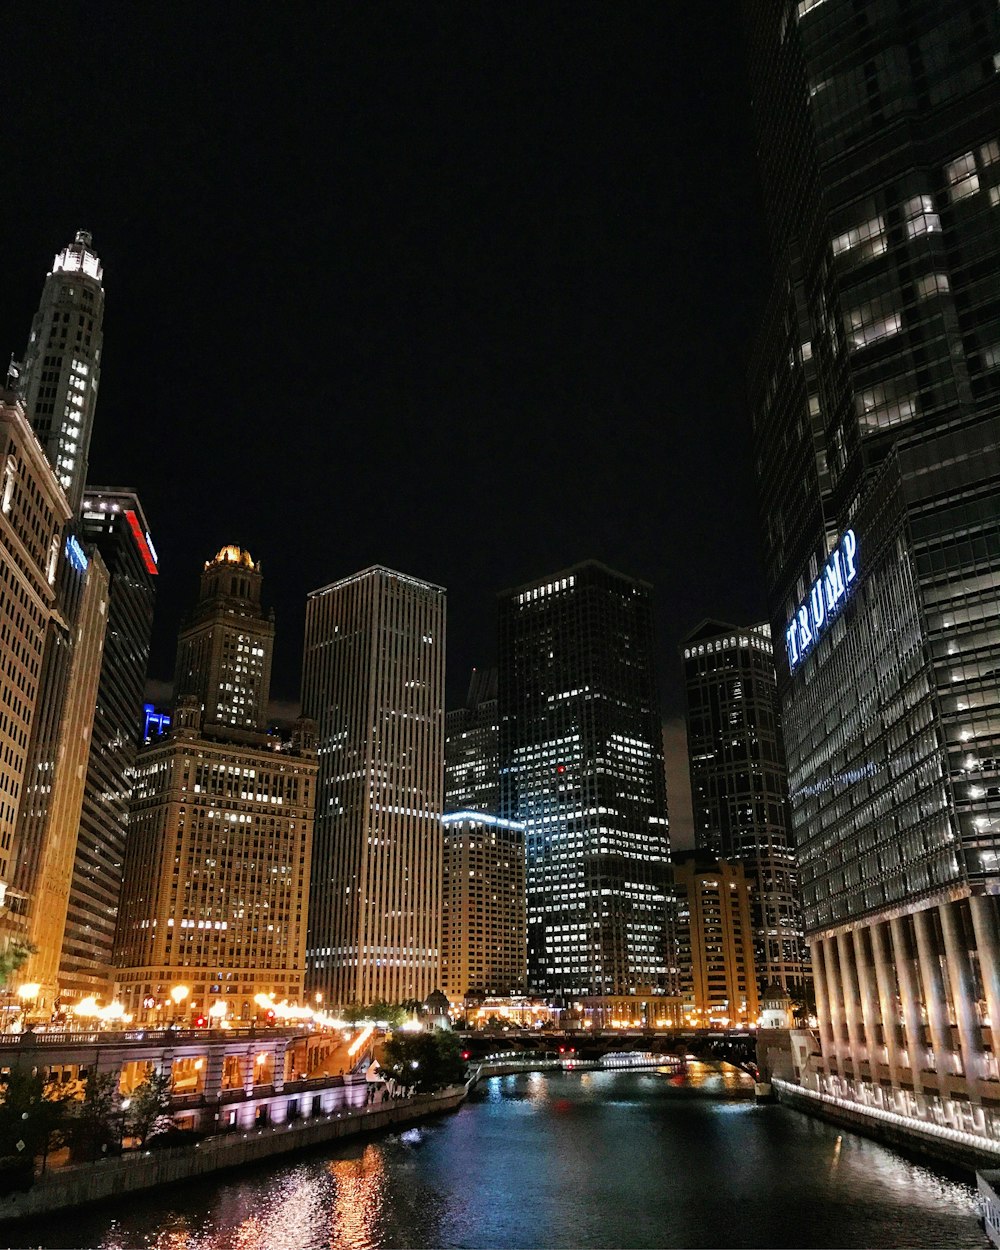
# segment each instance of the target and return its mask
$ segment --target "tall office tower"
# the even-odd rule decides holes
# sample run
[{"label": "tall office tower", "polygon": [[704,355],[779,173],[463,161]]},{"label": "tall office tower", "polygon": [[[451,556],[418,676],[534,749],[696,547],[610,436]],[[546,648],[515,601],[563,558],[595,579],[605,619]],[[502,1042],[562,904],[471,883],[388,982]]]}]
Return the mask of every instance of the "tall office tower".
[{"label": "tall office tower", "polygon": [[444,815],[443,899],[440,984],[453,1005],[462,1005],[469,990],[488,995],[507,996],[524,992],[526,979],[525,878],[524,830],[521,825],[478,811],[460,811]]},{"label": "tall office tower", "polygon": [[859,6],[851,0],[803,0],[797,5],[746,0],[752,80],[775,281],[756,352],[751,385],[767,576],[775,637],[793,826],[815,982],[823,1058],[807,1079],[833,1095],[973,1134],[996,1133],[997,1024],[1000,1019],[1000,938],[997,910],[1000,843],[1000,352],[1000,14],[982,0]]},{"label": "tall office tower", "polygon": [[756,971],[762,987],[773,982],[792,992],[801,992],[809,976],[808,955],[804,942],[794,855],[790,845],[787,790],[770,625],[742,627],[706,620],[685,639],[682,647],[687,697],[687,732],[696,844],[719,857],[742,864],[749,884]]},{"label": "tall office tower", "polygon": [[495,669],[473,670],[465,706],[448,712],[445,717],[445,811],[479,811],[495,816],[499,810],[498,722],[497,717],[497,673]]},{"label": "tall office tower", "polygon": [[142,728],[143,695],[152,626],[157,565],[143,510],[135,492],[127,489],[88,487],[84,499],[80,536],[100,552],[110,577],[106,636],[101,667],[59,973],[60,994],[65,1002],[90,995],[107,996],[112,985],[112,952],[122,876],[132,774]]},{"label": "tall office tower", "polygon": [[32,1011],[44,1019],[57,1003],[60,956],[65,935],[107,621],[109,576],[101,554],[93,548],[86,552],[76,536],[69,532],[59,553],[55,574],[57,610],[50,623],[42,664],[17,836],[17,859],[13,882],[16,905],[24,917],[29,940],[37,949],[21,970],[25,982],[39,985]]},{"label": "tall office tower", "polygon": [[21,404],[8,394],[0,394],[0,646],[5,660],[0,666],[0,944],[15,936],[25,936],[23,916],[11,916],[12,899],[7,897],[17,859],[16,840],[23,794],[29,779],[29,750],[36,716],[46,638],[57,608],[55,582],[63,529],[70,516],[65,496],[39,446]]},{"label": "tall office tower", "polygon": [[642,995],[671,992],[666,930],[669,854],[662,738],[655,676],[651,587],[590,560],[559,573],[502,593],[499,600],[499,697],[501,816],[526,825],[529,988],[563,998]]},{"label": "tall office tower", "polygon": [[748,885],[742,864],[716,858],[708,848],[675,853],[674,885],[677,899],[677,926],[681,988],[690,1022],[698,1025],[755,1024],[759,1013],[759,999],[754,958],[754,939]]},{"label": "tall office tower", "polygon": [[377,565],[311,593],[307,601],[302,710],[318,724],[320,765],[312,871],[307,962],[310,991],[321,992],[330,1006],[425,998],[438,986],[441,916],[443,770],[443,714],[446,605],[444,589]]},{"label": "tall office tower", "polygon": [[[192,694],[178,699],[172,724],[138,751],[126,843],[122,891],[114,949],[117,982],[128,1009],[145,1022],[177,1012],[170,991],[184,986],[183,1012],[194,1017],[215,1012],[245,1022],[262,1013],[253,1000],[260,993],[302,1004],[310,862],[317,773],[314,725],[300,720],[290,743],[269,735],[205,720],[201,701]],[[178,639],[178,651],[189,654],[187,626]],[[208,645],[203,653],[207,664],[216,662],[217,649]],[[264,708],[269,692],[266,686],[255,696]],[[233,564],[255,569],[248,557]]]},{"label": "tall office tower", "polygon": [[255,564],[248,553],[236,546],[226,546],[202,568],[200,598],[184,624],[179,638],[174,683],[174,700],[195,697],[204,708],[204,723],[259,732],[266,724],[274,634],[273,614],[265,617],[261,604],[262,575],[259,563]]},{"label": "tall office tower", "polygon": [[67,495],[73,516],[79,512],[87,477],[89,448],[100,377],[104,299],[101,265],[88,232],[78,230],[74,242],[57,254],[44,285],[41,300],[34,318],[17,389],[38,438]]}]

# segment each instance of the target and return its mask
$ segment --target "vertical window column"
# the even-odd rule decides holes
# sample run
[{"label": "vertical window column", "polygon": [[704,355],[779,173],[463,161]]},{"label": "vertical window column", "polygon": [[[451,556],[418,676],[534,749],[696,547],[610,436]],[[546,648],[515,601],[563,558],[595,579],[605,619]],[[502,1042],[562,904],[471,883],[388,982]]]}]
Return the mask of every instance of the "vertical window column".
[{"label": "vertical window column", "polygon": [[1000,937],[998,933],[996,903],[992,896],[976,895],[970,898],[970,908],[990,1022],[990,1035],[994,1059],[1000,1059],[998,1043],[1000,1039]]},{"label": "vertical window column", "polygon": [[895,957],[894,959],[899,986],[903,1020],[905,1027],[905,1046],[913,1081],[914,1091],[919,1101],[921,1096],[926,1055],[926,1043],[919,1005],[919,995],[913,968],[913,952],[905,919],[901,917],[894,917],[890,922],[890,926]]},{"label": "vertical window column", "polygon": [[839,957],[844,1007],[854,1080],[861,1080],[862,1063],[865,1055],[865,1044],[864,1031],[861,1027],[859,993],[857,974],[854,958],[854,950],[850,933],[840,932],[835,939]]},{"label": "vertical window column", "polygon": [[[877,992],[877,984],[873,962],[863,929],[855,928],[852,933],[855,960],[860,988],[868,1058],[872,1079],[878,1080],[877,1068],[881,1058],[878,1027],[882,1020]],[[890,1076],[895,1084],[897,1077],[897,1057],[890,1046],[889,1053]],[[887,1030],[883,1029],[883,1036],[887,1036]]]},{"label": "vertical window column", "polygon": [[972,972],[959,912],[960,900],[939,905],[938,911],[941,922],[947,964],[965,1073],[968,1082],[982,1077],[984,1066],[984,1056],[973,1004],[973,985]]},{"label": "vertical window column", "polygon": [[952,1044],[936,937],[931,920],[930,908],[914,913],[914,925],[917,943],[920,976],[923,989],[923,1000],[928,1014],[928,1023],[938,1076],[939,1094],[942,1099],[948,1096],[948,1077],[956,1071],[956,1057]]},{"label": "vertical window column", "polygon": [[813,971],[821,1052],[829,1064],[835,1054],[835,1045],[830,1014],[830,1006],[822,940],[814,940],[810,945],[810,952]]}]

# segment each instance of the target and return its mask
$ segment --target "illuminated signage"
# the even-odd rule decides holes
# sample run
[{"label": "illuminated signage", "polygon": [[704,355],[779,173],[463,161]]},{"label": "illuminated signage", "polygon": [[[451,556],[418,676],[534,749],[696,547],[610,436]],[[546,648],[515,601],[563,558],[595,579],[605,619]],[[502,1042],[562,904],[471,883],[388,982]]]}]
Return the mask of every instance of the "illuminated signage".
[{"label": "illuminated signage", "polygon": [[171,717],[165,713],[158,712],[153,704],[148,703],[143,705],[145,720],[143,741],[148,744],[154,736],[161,736],[169,730],[171,725]]},{"label": "illuminated signage", "polygon": [[849,595],[858,572],[857,541],[853,530],[847,530],[786,627],[785,639],[790,673],[794,671],[810,652],[840,610]]},{"label": "illuminated signage", "polygon": [[71,535],[66,538],[65,550],[66,556],[72,566],[80,572],[86,572],[89,562],[87,557],[78,539]]},{"label": "illuminated signage", "polygon": [[134,510],[125,509],[124,514],[131,530],[146,569],[152,575],[158,575],[157,559],[148,535],[144,531]]}]

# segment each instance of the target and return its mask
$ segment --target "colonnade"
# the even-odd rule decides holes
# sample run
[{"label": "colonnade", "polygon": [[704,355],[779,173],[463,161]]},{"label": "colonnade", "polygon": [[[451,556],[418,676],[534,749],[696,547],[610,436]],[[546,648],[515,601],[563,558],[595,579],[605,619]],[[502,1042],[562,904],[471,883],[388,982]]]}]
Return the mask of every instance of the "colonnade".
[{"label": "colonnade", "polygon": [[940,1107],[956,1098],[976,1105],[1000,1099],[1000,1073],[994,1051],[993,1028],[1000,1030],[1000,910],[997,897],[978,895],[929,905],[920,910],[877,918],[810,939],[820,1039],[826,1080],[857,1097],[911,1108],[920,1116],[940,1115]]}]

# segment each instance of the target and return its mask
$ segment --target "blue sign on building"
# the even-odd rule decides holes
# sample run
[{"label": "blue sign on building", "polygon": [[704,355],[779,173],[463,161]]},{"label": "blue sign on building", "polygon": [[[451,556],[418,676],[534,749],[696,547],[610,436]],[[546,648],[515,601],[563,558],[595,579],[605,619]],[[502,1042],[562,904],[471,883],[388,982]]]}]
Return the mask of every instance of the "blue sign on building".
[{"label": "blue sign on building", "polygon": [[86,572],[89,562],[80,542],[74,535],[69,535],[66,540],[65,547],[65,553],[71,565],[81,573]]},{"label": "blue sign on building", "polygon": [[837,614],[848,597],[858,572],[858,544],[853,530],[847,530],[786,627],[785,639],[790,673],[794,671],[810,652]]},{"label": "blue sign on building", "polygon": [[158,712],[153,704],[147,703],[143,705],[145,717],[143,739],[144,743],[149,743],[154,736],[161,736],[168,731],[171,725],[171,717],[166,713]]}]

